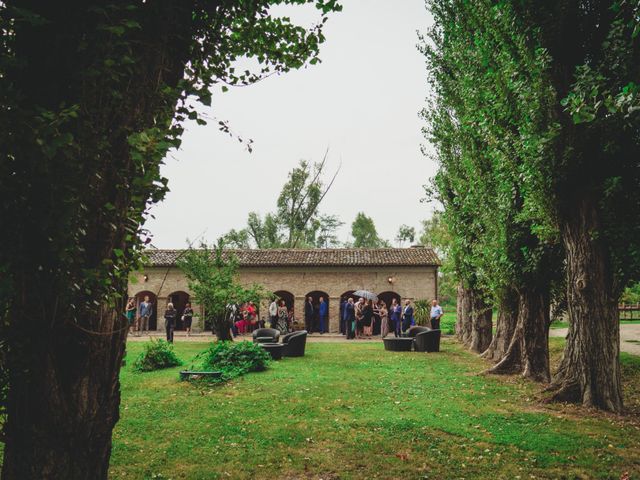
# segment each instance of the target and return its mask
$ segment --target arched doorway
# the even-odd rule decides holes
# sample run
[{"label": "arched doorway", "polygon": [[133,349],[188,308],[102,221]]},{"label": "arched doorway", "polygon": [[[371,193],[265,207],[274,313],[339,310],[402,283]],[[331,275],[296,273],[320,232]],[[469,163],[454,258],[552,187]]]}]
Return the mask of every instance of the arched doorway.
[{"label": "arched doorway", "polygon": [[[312,302],[314,309],[314,313],[312,318],[311,327],[310,333],[315,332],[320,332],[319,301],[320,297],[322,297],[327,305],[327,312],[329,311],[329,296],[326,292],[322,291],[310,291],[305,296],[305,305],[309,297],[312,297]],[[328,313],[327,314],[327,320],[325,325],[325,329],[328,333],[330,319]],[[300,313],[304,319],[305,309],[301,309]]]},{"label": "arched doorway", "polygon": [[149,330],[154,332],[157,328],[157,312],[158,308],[156,295],[152,292],[148,291],[141,291],[135,295],[136,309],[136,319],[137,321],[139,310],[139,306],[142,301],[148,296],[149,300],[152,304],[153,308],[151,317],[149,319]]},{"label": "arched doorway", "polygon": [[184,325],[182,320],[182,316],[186,305],[190,300],[190,295],[183,291],[175,291],[168,295],[167,299],[167,303],[172,303],[176,311],[176,323],[175,330],[184,330]]},{"label": "arched doorway", "polygon": [[[401,305],[401,297],[398,293],[391,291],[386,291],[378,294],[378,299],[386,304],[387,308],[389,308],[394,298],[397,302],[397,303]],[[376,335],[380,334],[381,320],[374,327],[374,334]]]},{"label": "arched doorway", "polygon": [[391,291],[384,291],[386,292],[379,293],[378,296],[379,300],[380,300],[384,301],[388,308],[391,304],[393,299],[395,298],[398,304],[401,304],[401,297],[398,293]]},{"label": "arched doorway", "polygon": [[290,292],[282,290],[280,290],[275,292],[274,291],[274,295],[278,301],[280,300],[284,300],[288,311],[290,311],[294,308],[295,298],[294,294]]}]

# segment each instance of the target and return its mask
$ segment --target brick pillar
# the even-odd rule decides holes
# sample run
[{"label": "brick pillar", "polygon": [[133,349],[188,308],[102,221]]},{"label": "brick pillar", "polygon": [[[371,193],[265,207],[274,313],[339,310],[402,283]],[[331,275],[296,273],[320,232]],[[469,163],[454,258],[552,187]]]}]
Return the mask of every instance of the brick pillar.
[{"label": "brick pillar", "polygon": [[192,323],[192,327],[191,331],[194,333],[199,333],[203,331],[204,325],[204,309],[199,305],[195,303],[192,303],[192,308],[194,312]]},{"label": "brick pillar", "polygon": [[340,305],[340,297],[334,296],[329,297],[329,333],[339,333]]},{"label": "brick pillar", "polygon": [[156,332],[160,332],[165,333],[164,320],[164,314],[167,307],[168,297],[158,297],[157,302],[156,328]]},{"label": "brick pillar", "polygon": [[297,322],[297,330],[301,330],[305,329],[304,313],[305,309],[305,305],[306,297],[297,295],[295,296],[294,311],[294,317]]}]

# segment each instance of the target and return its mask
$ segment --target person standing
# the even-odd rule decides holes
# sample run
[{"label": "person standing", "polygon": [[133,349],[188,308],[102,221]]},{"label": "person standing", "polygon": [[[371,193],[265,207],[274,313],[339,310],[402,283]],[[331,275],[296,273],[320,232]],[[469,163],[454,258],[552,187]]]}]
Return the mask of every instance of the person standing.
[{"label": "person standing", "polygon": [[413,322],[413,318],[414,310],[410,300],[407,299],[405,302],[405,306],[403,310],[402,317],[402,332],[405,333],[409,329]]},{"label": "person standing", "polygon": [[390,309],[390,313],[391,325],[392,325],[395,337],[401,336],[401,315],[402,309],[400,305],[395,298],[393,298]]},{"label": "person standing", "polygon": [[140,303],[139,308],[139,316],[137,330],[142,334],[149,329],[149,320],[153,312],[153,304],[149,300],[149,296],[145,296],[143,302]]},{"label": "person standing", "polygon": [[131,331],[134,325],[135,321],[136,307],[135,303],[134,298],[129,298],[127,304],[125,308],[125,315],[127,319],[129,327],[129,333],[131,333]]},{"label": "person standing", "polygon": [[384,338],[388,335],[389,331],[389,319],[387,307],[385,301],[380,302],[379,312],[381,320],[381,331],[380,333],[382,338]]},{"label": "person standing", "polygon": [[347,329],[346,324],[347,320],[346,313],[346,309],[348,301],[349,300],[345,297],[344,296],[341,300],[340,309],[340,333],[344,335],[347,335]]},{"label": "person standing", "polygon": [[355,338],[357,339],[363,336],[363,317],[364,299],[361,297],[355,305],[355,317],[356,321],[355,330]]},{"label": "person standing", "polygon": [[324,334],[328,331],[327,327],[328,321],[327,323],[328,317],[328,306],[327,302],[325,302],[323,297],[319,297],[319,308],[318,306],[319,313],[319,324],[320,334]]},{"label": "person standing", "polygon": [[174,308],[173,303],[168,303],[167,308],[164,315],[165,321],[165,326],[167,342],[173,343],[173,339],[177,313]]},{"label": "person standing", "polygon": [[187,302],[184,309],[182,317],[183,323],[186,333],[187,337],[189,337],[191,332],[193,316],[193,311],[191,303]]},{"label": "person standing", "polygon": [[355,307],[354,303],[353,298],[349,298],[345,307],[345,327],[346,331],[347,339],[355,339],[356,325]]},{"label": "person standing", "polygon": [[364,305],[362,312],[362,319],[364,336],[370,338],[372,334],[373,324],[373,319],[374,313],[372,300],[368,300]]},{"label": "person standing", "polygon": [[313,316],[315,310],[313,304],[313,297],[309,296],[305,305],[304,317],[305,321],[305,328],[310,335],[312,333],[313,325]]},{"label": "person standing", "polygon": [[284,300],[281,300],[277,312],[277,321],[276,328],[283,334],[288,333],[289,329],[288,320],[289,314]]},{"label": "person standing", "polygon": [[270,324],[271,328],[275,329],[278,322],[278,305],[275,297],[269,306],[269,308]]},{"label": "person standing", "polygon": [[438,303],[437,299],[432,300],[432,305],[430,313],[431,328],[435,330],[436,329],[440,330],[440,320],[444,313],[442,307]]}]

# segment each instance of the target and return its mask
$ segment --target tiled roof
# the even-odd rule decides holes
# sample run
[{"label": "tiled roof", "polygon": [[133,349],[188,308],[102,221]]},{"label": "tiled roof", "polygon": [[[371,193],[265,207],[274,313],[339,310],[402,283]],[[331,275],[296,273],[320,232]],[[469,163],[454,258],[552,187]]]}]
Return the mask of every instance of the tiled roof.
[{"label": "tiled roof", "polygon": [[[356,248],[332,249],[259,249],[227,250],[227,252],[233,252],[239,260],[240,266],[251,267],[309,266],[440,266],[440,261],[433,249],[424,247],[405,248],[360,249]],[[170,266],[175,264],[176,260],[185,250],[171,250],[149,249],[145,252],[152,266]]]}]

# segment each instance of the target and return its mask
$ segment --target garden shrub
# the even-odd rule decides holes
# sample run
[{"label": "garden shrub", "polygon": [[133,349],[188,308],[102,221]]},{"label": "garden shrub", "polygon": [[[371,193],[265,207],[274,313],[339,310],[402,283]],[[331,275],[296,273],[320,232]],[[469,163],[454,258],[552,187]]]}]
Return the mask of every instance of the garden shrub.
[{"label": "garden shrub", "polygon": [[134,362],[133,367],[136,371],[144,372],[167,368],[182,365],[182,361],[176,355],[173,349],[173,345],[164,340],[152,340],[144,346],[144,349]]},{"label": "garden shrub", "polygon": [[262,371],[266,369],[271,358],[270,354],[257,344],[246,341],[241,342],[219,341],[214,343],[205,351],[198,356],[201,360],[201,365],[204,370],[221,371],[223,380],[228,380],[245,374],[249,372]]}]

